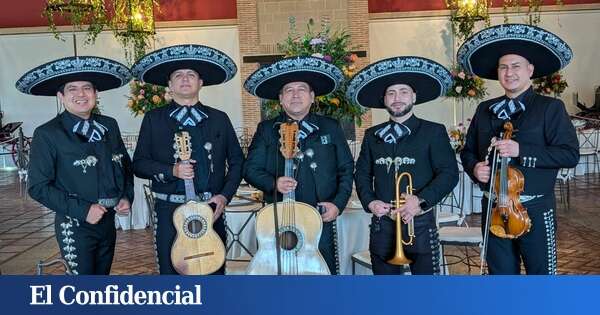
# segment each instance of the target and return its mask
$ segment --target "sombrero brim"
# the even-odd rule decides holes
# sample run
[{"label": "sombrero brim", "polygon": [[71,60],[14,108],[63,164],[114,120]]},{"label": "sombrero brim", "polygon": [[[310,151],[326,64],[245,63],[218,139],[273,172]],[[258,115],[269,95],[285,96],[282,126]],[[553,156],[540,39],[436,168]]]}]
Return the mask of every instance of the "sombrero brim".
[{"label": "sombrero brim", "polygon": [[383,101],[383,97],[386,90],[389,86],[397,84],[406,84],[413,88],[416,95],[415,105],[426,103],[446,94],[447,90],[451,87],[452,83],[451,75],[446,68],[434,61],[425,58],[410,56],[405,57],[398,57],[386,59],[375,63],[358,72],[348,85],[347,96],[351,101],[364,107],[375,108],[385,108]]},{"label": "sombrero brim", "polygon": [[342,72],[335,66],[320,58],[312,57],[295,57],[284,59],[265,67],[259,69],[249,76],[244,85],[245,89],[251,94],[261,98],[275,100],[279,99],[279,94],[283,86],[291,82],[305,82],[310,85],[316,96],[325,95],[331,93],[336,90],[344,78]]},{"label": "sombrero brim", "polygon": [[128,68],[124,65],[116,61],[100,57],[87,56],[65,58],[50,62],[35,68],[24,74],[16,83],[16,88],[20,91],[27,94],[45,96],[54,96],[58,92],[60,87],[67,83],[77,81],[87,81],[92,83],[98,91],[104,91],[120,87],[128,83],[131,79],[131,74]]},{"label": "sombrero brim", "polygon": [[465,41],[459,49],[457,58],[466,71],[486,79],[498,80],[497,74],[498,62],[501,57],[510,54],[515,54],[523,57],[535,66],[532,78],[537,78],[549,75],[564,68],[572,59],[572,51],[568,45],[554,34],[540,28],[528,25],[518,24],[508,24],[493,27],[481,31]]},{"label": "sombrero brim", "polygon": [[164,48],[150,53],[143,57],[132,66],[133,75],[138,79],[144,82],[162,86],[168,86],[168,82],[171,74],[175,71],[181,69],[190,69],[195,71],[199,74],[203,81],[203,86],[217,85],[228,81],[236,75],[237,67],[232,59],[224,53],[216,49],[201,45],[179,45]]}]

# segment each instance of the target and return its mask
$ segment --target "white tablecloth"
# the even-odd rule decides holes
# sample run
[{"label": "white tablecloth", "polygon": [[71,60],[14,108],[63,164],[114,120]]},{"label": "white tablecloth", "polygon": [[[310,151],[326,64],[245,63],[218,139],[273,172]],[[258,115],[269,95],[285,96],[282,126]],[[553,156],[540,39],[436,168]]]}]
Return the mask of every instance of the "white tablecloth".
[{"label": "white tablecloth", "polygon": [[145,229],[150,223],[150,211],[144,195],[143,184],[149,184],[149,180],[145,180],[134,176],[134,200],[129,216],[115,216],[115,220],[116,228],[120,228],[124,230],[133,229]]},{"label": "white tablecloth", "polygon": [[[357,252],[367,250],[368,248],[370,215],[362,210],[362,208],[347,208],[337,220],[338,246],[338,251],[340,263],[340,270],[341,274],[350,275],[352,270],[351,259],[351,255]],[[232,205],[228,206],[226,214],[227,227],[236,234],[250,216],[252,217],[245,227],[239,237],[239,239],[252,253],[256,253],[256,233],[254,212],[246,212],[252,209],[258,209],[259,204],[238,206]],[[231,247],[227,254],[228,259],[244,258],[248,255],[239,244],[234,243]],[[232,233],[228,231],[228,245],[232,239]]]}]

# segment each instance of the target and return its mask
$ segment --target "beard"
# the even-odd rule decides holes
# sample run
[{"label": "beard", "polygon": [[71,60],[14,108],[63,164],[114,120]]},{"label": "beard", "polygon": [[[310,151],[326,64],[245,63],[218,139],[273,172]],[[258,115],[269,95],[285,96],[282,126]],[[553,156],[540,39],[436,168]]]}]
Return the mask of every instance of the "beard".
[{"label": "beard", "polygon": [[[398,103],[394,103],[389,106],[386,106],[386,109],[391,116],[396,118],[401,117],[405,115],[411,111],[414,105],[413,103],[408,104],[400,102],[396,102]],[[402,110],[398,111],[396,111],[392,110],[392,107],[397,104],[400,104],[405,106]]]}]

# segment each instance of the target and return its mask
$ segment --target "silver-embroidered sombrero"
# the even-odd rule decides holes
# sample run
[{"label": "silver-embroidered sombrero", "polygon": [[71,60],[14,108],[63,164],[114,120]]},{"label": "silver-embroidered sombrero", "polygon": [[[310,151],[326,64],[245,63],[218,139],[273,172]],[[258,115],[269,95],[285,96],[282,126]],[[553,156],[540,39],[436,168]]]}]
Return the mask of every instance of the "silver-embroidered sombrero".
[{"label": "silver-embroidered sombrero", "polygon": [[553,73],[565,67],[572,59],[573,53],[569,45],[553,33],[535,26],[520,24],[503,24],[482,30],[468,39],[462,44],[457,53],[457,58],[459,62],[466,71],[486,79],[497,80],[497,72],[498,62],[501,57],[508,54],[515,54],[525,58],[534,65],[534,72],[531,78],[539,78]]},{"label": "silver-embroidered sombrero", "polygon": [[450,73],[445,67],[438,63],[426,58],[414,56],[402,56],[381,60],[366,67],[355,75],[348,84],[346,95],[350,101],[365,107],[376,108],[385,108],[383,101],[383,97],[386,90],[389,86],[396,84],[405,84],[411,86],[416,93],[416,98],[415,105],[428,102],[446,94],[447,90],[452,86],[452,78]]},{"label": "silver-embroidered sombrero", "polygon": [[92,83],[98,91],[104,91],[120,87],[128,83],[131,79],[131,74],[128,68],[124,65],[116,61],[110,59],[94,56],[79,56],[77,57],[68,57],[49,62],[33,69],[25,73],[16,83],[16,88],[20,91],[27,94],[47,96],[55,96],[61,86],[69,82],[78,81],[87,81]]},{"label": "silver-embroidered sombrero", "polygon": [[132,67],[132,72],[135,77],[144,82],[162,86],[168,86],[169,77],[175,71],[181,69],[191,69],[197,72],[203,80],[203,86],[217,85],[228,81],[234,77],[237,71],[237,67],[234,61],[222,51],[207,46],[194,44],[186,44],[167,47],[157,50],[146,55],[136,62]]},{"label": "silver-embroidered sombrero", "polygon": [[251,94],[264,99],[278,100],[281,88],[286,84],[292,82],[305,82],[310,85],[316,96],[325,95],[330,93],[336,90],[344,79],[343,74],[339,68],[321,58],[305,56],[282,59],[268,66],[260,68],[250,75],[244,84],[245,89]]}]

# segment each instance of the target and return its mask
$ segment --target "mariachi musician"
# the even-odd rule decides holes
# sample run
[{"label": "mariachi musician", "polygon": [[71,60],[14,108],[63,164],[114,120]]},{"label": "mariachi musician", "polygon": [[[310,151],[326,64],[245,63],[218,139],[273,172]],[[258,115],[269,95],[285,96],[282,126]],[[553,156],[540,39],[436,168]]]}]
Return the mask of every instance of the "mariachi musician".
[{"label": "mariachi musician", "polygon": [[[533,91],[531,79],[549,75],[565,67],[572,60],[572,52],[569,46],[556,35],[535,26],[516,24],[506,24],[485,29],[472,36],[458,50],[458,60],[467,71],[486,79],[498,80],[505,95],[480,103],[467,132],[465,147],[460,156],[465,170],[472,180],[487,192],[489,188],[493,158],[486,158],[490,151],[496,151],[501,158],[509,158],[509,165],[521,172],[524,180],[524,190],[515,202],[520,202],[526,209],[530,222],[530,230],[517,238],[500,237],[494,234],[483,233],[488,237],[486,259],[490,274],[520,274],[521,257],[527,274],[556,274],[556,246],[554,182],[559,169],[574,167],[579,161],[578,139],[561,99],[542,96]],[[505,123],[510,121],[515,132],[514,138],[492,141],[494,137],[499,137]],[[482,201],[484,217],[482,222],[486,222],[487,209],[489,194]]]},{"label": "mariachi musician", "polygon": [[[170,88],[173,100],[166,106],[147,112],[143,119],[133,160],[135,176],[152,180],[152,190],[156,199],[155,210],[157,216],[156,231],[157,254],[160,274],[178,274],[171,262],[171,248],[176,238],[176,230],[173,224],[173,214],[176,208],[185,202],[185,189],[184,180],[193,179],[196,200],[207,202],[214,210],[213,227],[223,242],[227,241],[226,236],[223,211],[236,192],[241,180],[243,155],[232,124],[226,113],[199,102],[199,92],[202,87],[224,83],[231,79],[237,71],[237,67],[231,58],[219,50],[201,45],[187,44],[162,48],[143,57],[132,67],[133,75],[141,81]],[[180,131],[187,131],[191,137],[191,145],[192,151],[190,164],[179,161],[173,145],[174,134]],[[224,274],[224,265],[214,274]]]},{"label": "mariachi musician", "polygon": [[[244,177],[246,181],[263,192],[267,202],[272,203],[275,190],[278,197],[294,191],[296,200],[320,209],[323,228],[318,246],[331,274],[336,274],[336,260],[334,222],[345,208],[352,191],[352,181],[353,161],[349,147],[339,124],[336,120],[310,112],[316,96],[329,94],[337,88],[343,78],[341,71],[336,67],[319,58],[311,57],[296,57],[284,59],[258,70],[247,79],[244,86],[248,92],[261,98],[279,101],[283,109],[279,116],[260,123],[251,143],[244,169]],[[295,177],[284,176],[284,160],[279,151],[279,127],[283,122],[295,121],[299,126],[298,138],[300,154],[295,156]]]},{"label": "mariachi musician", "polygon": [[133,175],[131,161],[124,145],[116,119],[92,112],[97,103],[97,93],[123,86],[132,78],[127,67],[113,60],[91,56],[62,58],[45,64],[25,73],[18,81],[16,85],[21,92],[34,95],[56,96],[65,109],[61,114],[36,129],[32,140],[29,170],[29,194],[34,199],[55,212],[55,233],[61,254],[73,275],[105,275],[110,273],[116,240],[115,214],[128,215],[133,199]]},{"label": "mariachi musician", "polygon": [[[443,66],[429,59],[418,57],[394,57],[377,62],[360,71],[349,83],[347,95],[350,100],[365,107],[386,109],[389,114],[389,120],[366,130],[354,176],[358,195],[365,211],[372,213],[369,250],[374,274],[400,274],[403,270],[402,266],[387,262],[396,255],[396,243],[402,240],[410,244],[409,226],[414,228],[413,245],[404,246],[412,274],[439,274],[439,244],[433,207],[453,189],[458,181],[457,162],[444,126],[416,117],[413,112],[414,105],[425,103],[444,95],[452,83],[451,75]],[[411,175],[405,177],[399,183],[405,203],[399,208],[394,208],[390,201],[395,200],[396,176],[406,172]],[[398,212],[407,227],[401,229],[402,236],[396,234],[396,224],[393,220]],[[412,186],[413,191],[406,190]]]}]

